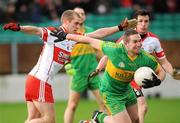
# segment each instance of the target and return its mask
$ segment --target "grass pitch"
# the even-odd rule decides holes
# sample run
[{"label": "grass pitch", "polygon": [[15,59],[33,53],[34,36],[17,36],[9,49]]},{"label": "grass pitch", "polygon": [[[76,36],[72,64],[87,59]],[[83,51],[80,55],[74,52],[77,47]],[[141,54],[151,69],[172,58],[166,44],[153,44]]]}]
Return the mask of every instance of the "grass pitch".
[{"label": "grass pitch", "polygon": [[[167,99],[169,100],[163,99],[151,99],[146,101],[148,101],[148,113],[145,119],[145,123],[180,123],[180,99]],[[0,123],[23,123],[25,120],[27,116],[26,105],[25,103],[0,103]],[[82,100],[80,103],[76,112],[75,118],[75,122],[73,123],[77,123],[82,119],[88,119],[91,117],[93,110],[97,109],[98,107],[95,101],[92,101]],[[63,118],[64,112],[66,105],[67,102],[58,102],[55,104],[56,108],[56,119],[57,123],[63,123]]]}]

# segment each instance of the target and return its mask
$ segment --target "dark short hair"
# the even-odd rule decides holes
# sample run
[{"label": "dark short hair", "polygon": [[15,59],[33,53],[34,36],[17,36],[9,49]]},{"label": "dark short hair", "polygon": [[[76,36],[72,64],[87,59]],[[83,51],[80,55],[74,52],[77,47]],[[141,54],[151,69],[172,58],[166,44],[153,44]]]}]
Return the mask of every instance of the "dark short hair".
[{"label": "dark short hair", "polygon": [[150,12],[148,10],[144,9],[139,9],[141,10],[137,10],[134,15],[134,18],[136,18],[136,20],[139,15],[144,16],[148,15],[150,19],[151,15]]},{"label": "dark short hair", "polygon": [[135,34],[139,34],[138,33],[136,30],[132,29],[129,29],[125,31],[123,37],[123,41],[126,42],[128,41],[128,37]]}]

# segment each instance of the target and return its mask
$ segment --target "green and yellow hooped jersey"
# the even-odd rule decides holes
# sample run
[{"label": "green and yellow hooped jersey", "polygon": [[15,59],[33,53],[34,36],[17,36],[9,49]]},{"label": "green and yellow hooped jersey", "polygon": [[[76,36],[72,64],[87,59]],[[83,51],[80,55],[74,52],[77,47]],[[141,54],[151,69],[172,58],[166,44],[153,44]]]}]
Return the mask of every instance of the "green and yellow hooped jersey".
[{"label": "green and yellow hooped jersey", "polygon": [[[79,73],[83,75],[87,75],[95,69],[98,63],[97,62],[97,61],[94,48],[92,48],[89,44],[83,43],[77,43],[72,50],[71,55],[71,64],[73,64],[73,66],[76,70],[78,74]],[[81,34],[82,33],[86,33],[94,31],[92,30],[94,29],[86,26],[85,27],[80,29]]]},{"label": "green and yellow hooped jersey", "polygon": [[143,66],[147,66],[153,69],[154,71],[158,67],[158,63],[155,58],[143,50],[140,51],[139,55],[135,58],[133,58],[133,59],[129,57],[126,50],[124,46],[124,44],[117,44],[110,42],[102,42],[101,45],[101,49],[105,55],[107,55],[109,60],[108,61],[103,77],[101,89],[115,93],[121,92],[125,91],[130,88],[129,84],[132,79],[133,79],[134,73],[138,68]]},{"label": "green and yellow hooped jersey", "polygon": [[[83,43],[77,43],[74,47],[71,53],[71,56],[72,58],[88,54],[92,54],[96,52],[94,50],[89,44]],[[88,26],[85,26],[81,27],[78,31],[78,33],[83,34],[88,33],[93,31],[93,28],[87,27]]]}]

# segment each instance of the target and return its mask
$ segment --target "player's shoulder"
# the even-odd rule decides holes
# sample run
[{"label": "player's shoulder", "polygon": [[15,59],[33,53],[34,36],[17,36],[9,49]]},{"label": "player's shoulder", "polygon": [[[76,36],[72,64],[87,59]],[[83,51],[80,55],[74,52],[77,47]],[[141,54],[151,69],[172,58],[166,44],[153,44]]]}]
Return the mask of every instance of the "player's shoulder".
[{"label": "player's shoulder", "polygon": [[146,57],[146,59],[150,59],[154,61],[155,59],[155,57],[154,56],[150,54],[146,51],[143,49],[142,50],[141,48],[140,53],[143,57]]},{"label": "player's shoulder", "polygon": [[122,36],[115,42],[118,44],[122,42],[123,42],[123,36]]},{"label": "player's shoulder", "polygon": [[140,49],[140,53],[146,56],[147,56],[151,55],[146,51],[144,49]]},{"label": "player's shoulder", "polygon": [[49,29],[48,30],[52,31],[56,29],[55,27],[50,26],[45,28]]},{"label": "player's shoulder", "polygon": [[155,45],[159,45],[160,41],[159,37],[155,34],[151,32],[149,32],[148,31],[147,36],[144,40],[148,40],[146,41],[153,43]]},{"label": "player's shoulder", "polygon": [[157,38],[159,41],[159,37],[155,34],[151,32],[148,32],[148,37],[149,37]]}]

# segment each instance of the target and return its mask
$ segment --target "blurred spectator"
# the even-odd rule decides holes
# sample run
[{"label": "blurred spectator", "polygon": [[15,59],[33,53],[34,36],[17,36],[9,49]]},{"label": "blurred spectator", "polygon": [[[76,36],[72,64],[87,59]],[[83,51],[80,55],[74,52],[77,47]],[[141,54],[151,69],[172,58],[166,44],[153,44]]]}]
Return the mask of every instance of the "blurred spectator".
[{"label": "blurred spectator", "polygon": [[180,12],[180,0],[176,0],[177,12]]},{"label": "blurred spectator", "polygon": [[106,14],[110,12],[111,12],[111,7],[112,7],[110,3],[112,2],[109,0],[96,0],[98,1],[94,2],[93,7],[94,8],[92,8],[94,13],[99,14]]},{"label": "blurred spectator", "polygon": [[43,6],[47,3],[45,2],[49,0],[39,0],[40,7],[41,6]]},{"label": "blurred spectator", "polygon": [[133,5],[138,5],[142,8],[146,8],[146,0],[133,0]]},{"label": "blurred spectator", "polygon": [[120,6],[120,1],[122,0],[111,0],[111,5],[115,8],[119,8]]},{"label": "blurred spectator", "polygon": [[7,4],[7,8],[6,8],[5,12],[4,16],[5,14],[4,18],[5,16],[4,20],[5,18],[5,22],[16,22],[17,18],[16,17],[16,7],[14,2],[11,2]]},{"label": "blurred spectator", "polygon": [[120,0],[120,4],[122,7],[129,8],[133,6],[133,0]]},{"label": "blurred spectator", "polygon": [[[133,4],[132,9],[133,10],[131,14],[132,19],[134,16],[134,12],[135,12],[141,9],[145,9],[149,11],[150,13],[154,13],[153,12],[152,4],[154,0],[133,0]],[[154,18],[153,14],[152,16],[151,14],[150,20],[152,21]]]},{"label": "blurred spectator", "polygon": [[173,12],[177,12],[177,5],[176,7],[177,3],[176,5],[176,0],[167,0],[167,2],[168,12],[173,13]]},{"label": "blurred spectator", "polygon": [[0,22],[20,21],[21,22],[30,22],[37,23],[42,22],[48,20],[52,20],[56,22],[63,11],[68,9],[72,9],[76,6],[80,6],[80,7],[84,8],[87,13],[106,14],[111,12],[112,7],[116,7],[117,8],[121,7],[128,8],[132,8],[134,12],[135,11],[142,8],[146,9],[152,13],[167,13],[167,12],[171,13],[180,12],[180,0],[0,0],[0,15],[1,19]]},{"label": "blurred spectator", "polygon": [[66,9],[72,9],[76,7],[76,6],[80,6],[80,7],[84,8],[87,13],[91,11],[92,13],[93,9],[94,5],[95,5],[96,1],[100,1],[98,0],[62,0],[63,2],[63,7],[64,5]]},{"label": "blurred spectator", "polygon": [[60,17],[60,16],[63,12],[64,10],[65,12],[66,8],[63,4],[63,1],[61,0],[56,0],[55,3],[55,7],[57,11],[58,17]]},{"label": "blurred spectator", "polygon": [[30,18],[30,12],[28,6],[24,3],[20,5],[18,10],[17,13],[17,20],[20,22],[30,22],[31,21]]},{"label": "blurred spectator", "polygon": [[154,0],[153,3],[153,8],[154,12],[160,13],[164,13],[167,12],[168,9],[166,0]]},{"label": "blurred spectator", "polygon": [[57,11],[55,5],[53,1],[48,0],[47,2],[46,0],[46,4],[42,7],[42,12],[45,17],[49,20],[51,20],[55,21],[60,20],[58,18]]},{"label": "blurred spectator", "polygon": [[6,21],[2,18],[5,18],[5,14],[3,10],[3,9],[0,8],[0,14],[1,20],[0,18],[0,23],[4,23]]},{"label": "blurred spectator", "polygon": [[39,23],[42,22],[43,17],[42,16],[42,11],[38,0],[34,0],[30,2],[29,3],[30,11],[29,9],[30,13],[30,18],[31,22],[35,23]]}]

